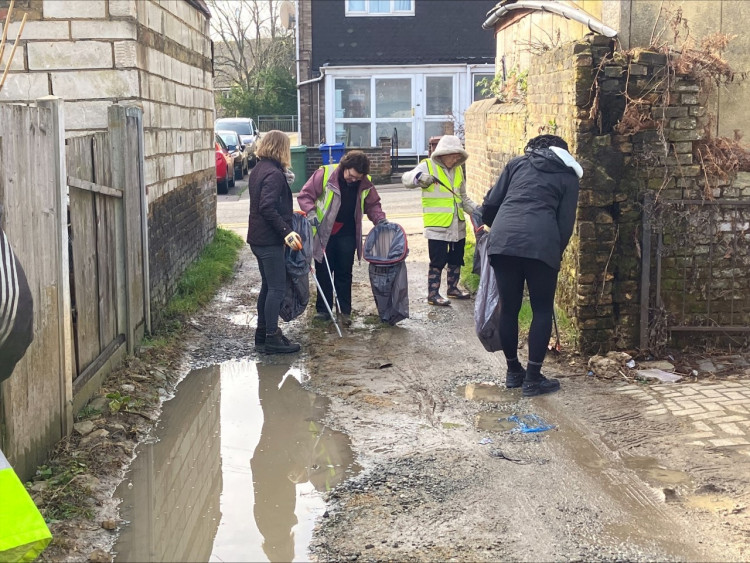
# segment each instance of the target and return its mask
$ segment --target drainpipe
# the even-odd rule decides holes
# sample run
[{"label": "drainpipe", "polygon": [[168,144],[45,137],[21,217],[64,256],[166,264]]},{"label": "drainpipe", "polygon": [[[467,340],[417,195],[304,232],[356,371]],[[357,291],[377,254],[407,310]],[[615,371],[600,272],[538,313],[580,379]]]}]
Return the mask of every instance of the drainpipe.
[{"label": "drainpipe", "polygon": [[320,89],[319,85],[320,81],[324,78],[324,70],[321,66],[320,71],[320,76],[316,78],[297,83],[298,95],[298,104],[300,96],[299,93],[299,88],[306,85],[310,84],[317,83],[317,112],[318,116],[317,121],[317,127],[318,139],[320,139]]},{"label": "drainpipe", "polygon": [[[296,66],[296,72],[297,80],[300,80],[300,44],[299,21],[299,0],[295,1],[295,42],[296,54],[295,58]],[[301,95],[299,89],[297,89],[297,104],[298,126],[298,132],[297,130],[299,144],[302,145],[301,128]]]}]

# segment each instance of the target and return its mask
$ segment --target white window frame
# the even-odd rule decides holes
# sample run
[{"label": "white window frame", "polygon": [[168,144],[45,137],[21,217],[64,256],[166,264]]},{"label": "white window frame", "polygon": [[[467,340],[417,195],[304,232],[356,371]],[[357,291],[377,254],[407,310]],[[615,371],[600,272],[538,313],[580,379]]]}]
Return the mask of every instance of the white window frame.
[{"label": "white window frame", "polygon": [[[454,112],[459,117],[456,126],[463,122],[463,113],[472,103],[473,86],[470,81],[472,73],[478,71],[490,73],[494,72],[494,65],[451,65],[410,65],[406,66],[396,65],[341,67],[330,66],[326,68],[324,83],[326,104],[325,115],[325,124],[322,134],[327,139],[335,139],[335,83],[335,79],[358,79],[367,78],[371,80],[371,100],[375,100],[374,79],[414,77],[412,97],[413,96],[415,110],[412,131],[412,149],[400,149],[400,154],[405,155],[415,154],[420,155],[426,154],[428,147],[419,147],[421,140],[424,136],[423,125],[425,121],[424,110],[424,81],[427,76],[454,76]],[[375,119],[351,118],[353,122],[371,121],[374,127]],[[374,129],[371,129],[371,142],[375,147],[378,139],[374,138]],[[374,106],[370,111],[375,111]]]},{"label": "white window frame", "polygon": [[390,0],[390,10],[387,12],[370,12],[370,0],[364,0],[365,7],[364,11],[355,11],[350,9],[350,0],[345,0],[345,17],[388,17],[411,16],[415,16],[415,4],[416,0],[409,0],[411,6],[409,10],[396,10],[397,0]]}]

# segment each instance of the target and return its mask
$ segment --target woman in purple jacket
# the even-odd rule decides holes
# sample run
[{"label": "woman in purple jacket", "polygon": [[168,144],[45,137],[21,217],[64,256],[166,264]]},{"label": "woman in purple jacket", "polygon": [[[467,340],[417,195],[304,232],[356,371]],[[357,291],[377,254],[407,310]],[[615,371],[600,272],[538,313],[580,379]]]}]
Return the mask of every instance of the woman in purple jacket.
[{"label": "woman in purple jacket", "polygon": [[279,310],[286,291],[286,270],[284,244],[295,250],[301,250],[302,244],[300,236],[292,230],[293,197],[284,171],[290,166],[291,157],[289,138],[284,132],[273,130],[263,136],[256,151],[259,160],[248,180],[250,207],[247,241],[257,259],[262,281],[261,289],[258,299],[258,318],[255,340],[256,347],[265,346],[265,353],[286,353],[297,352],[300,348],[299,344],[289,342],[278,326]]}]

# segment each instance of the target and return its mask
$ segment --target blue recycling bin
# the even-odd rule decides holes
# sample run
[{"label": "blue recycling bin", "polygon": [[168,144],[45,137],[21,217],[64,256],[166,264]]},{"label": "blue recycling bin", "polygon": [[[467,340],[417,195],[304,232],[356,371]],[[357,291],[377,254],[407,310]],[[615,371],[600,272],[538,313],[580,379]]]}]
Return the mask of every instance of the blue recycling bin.
[{"label": "blue recycling bin", "polygon": [[339,163],[345,152],[345,147],[344,143],[336,143],[332,144],[321,144],[319,148],[320,148],[323,164],[325,165]]}]

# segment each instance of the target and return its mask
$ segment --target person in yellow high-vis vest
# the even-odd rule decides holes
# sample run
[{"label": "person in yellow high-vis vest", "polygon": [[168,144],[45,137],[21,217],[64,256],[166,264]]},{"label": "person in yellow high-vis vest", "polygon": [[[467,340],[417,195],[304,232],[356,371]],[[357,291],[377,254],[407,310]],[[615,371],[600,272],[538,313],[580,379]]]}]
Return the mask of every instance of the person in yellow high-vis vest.
[{"label": "person in yellow high-vis vest", "polygon": [[42,516],[13,469],[0,450],[0,562],[23,562],[32,561],[45,549],[52,539],[51,534]]},{"label": "person in yellow high-vis vest", "polygon": [[477,209],[477,205],[467,197],[462,165],[469,158],[459,138],[453,135],[445,135],[439,141],[431,156],[419,163],[417,167],[401,176],[405,188],[422,188],[422,198],[424,229],[424,234],[428,241],[429,257],[430,261],[428,275],[428,303],[432,305],[445,306],[450,305],[450,300],[442,297],[439,292],[441,283],[442,270],[447,266],[447,296],[457,299],[468,299],[471,294],[459,288],[460,269],[463,264],[466,230],[466,214],[471,214]]}]

